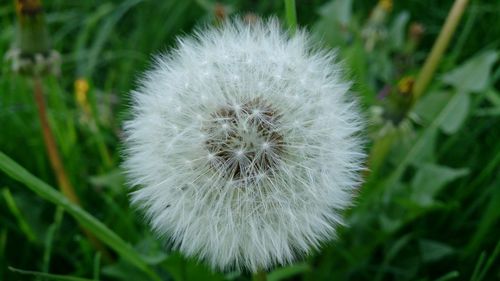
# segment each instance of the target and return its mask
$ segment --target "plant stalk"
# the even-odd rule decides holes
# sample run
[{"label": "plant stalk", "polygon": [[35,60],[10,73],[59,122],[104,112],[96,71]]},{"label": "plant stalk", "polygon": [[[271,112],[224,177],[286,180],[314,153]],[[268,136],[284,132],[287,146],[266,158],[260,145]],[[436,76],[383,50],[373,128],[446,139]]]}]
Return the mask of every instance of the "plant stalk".
[{"label": "plant stalk", "polygon": [[296,5],[295,0],[285,0],[285,4],[286,20],[289,30],[289,31],[291,35],[295,34],[297,28],[297,24]]},{"label": "plant stalk", "polygon": [[413,89],[414,101],[416,101],[423,94],[432,78],[442,58],[444,52],[448,46],[453,35],[467,5],[470,0],[455,0],[454,4],[450,11],[443,27],[436,41],[433,46],[430,54],[427,58],[421,71],[417,78]]},{"label": "plant stalk", "polygon": [[[80,201],[76,193],[74,188],[69,180],[68,176],[61,159],[59,151],[56,144],[55,139],[49,124],[47,116],[47,112],[43,92],[43,88],[41,78],[35,75],[33,79],[34,97],[42,130],[45,147],[53,170],[56,176],[59,188],[64,195],[73,203],[80,206]],[[83,227],[81,227],[84,233],[95,248],[103,253],[103,256],[109,261],[113,259],[107,250],[95,237],[92,233]]]},{"label": "plant stalk", "polygon": [[255,281],[267,281],[267,273],[265,271],[261,270],[257,271],[257,272],[253,274],[252,280]]},{"label": "plant stalk", "polygon": [[41,78],[37,76],[33,77],[34,96],[38,111],[38,114],[41,126],[46,149],[52,168],[57,177],[58,185],[65,196],[73,203],[80,205],[80,202],[73,187],[70,182],[61,160],[59,152],[51,129],[48,121],[44,97],[43,96],[43,92]]}]

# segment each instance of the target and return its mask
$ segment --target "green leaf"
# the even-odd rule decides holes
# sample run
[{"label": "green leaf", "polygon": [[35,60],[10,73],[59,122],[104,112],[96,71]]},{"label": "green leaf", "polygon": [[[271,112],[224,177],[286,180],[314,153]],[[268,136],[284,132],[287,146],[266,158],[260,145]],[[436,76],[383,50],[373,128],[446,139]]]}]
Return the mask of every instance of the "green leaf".
[{"label": "green leaf", "polygon": [[396,217],[398,218],[390,217],[385,214],[381,214],[377,216],[377,219],[384,234],[385,233],[393,233],[402,227],[404,223],[404,221],[402,217]]},{"label": "green leaf", "polygon": [[492,88],[490,88],[485,94],[486,99],[492,104],[497,107],[500,107],[500,94],[496,89]]},{"label": "green leaf", "polygon": [[122,1],[120,5],[115,9],[111,15],[107,16],[105,21],[100,27],[99,31],[96,36],[92,39],[93,44],[89,51],[86,62],[85,67],[83,71],[83,76],[91,76],[91,74],[101,58],[100,54],[104,47],[106,42],[111,37],[109,36],[114,30],[115,26],[124,15],[133,7],[138,4],[142,2],[142,0],[129,0],[125,1]]},{"label": "green leaf", "polygon": [[51,224],[46,232],[46,235],[44,243],[44,251],[42,261],[43,259],[42,270],[44,272],[48,272],[50,267],[50,263],[51,261],[54,244],[56,233],[60,227],[63,217],[64,211],[61,207],[57,207],[55,211],[53,224]]},{"label": "green leaf", "polygon": [[457,90],[465,92],[481,92],[487,88],[490,77],[492,67],[498,58],[498,52],[490,50],[474,57],[455,69],[445,74],[442,79],[442,81],[456,88]]},{"label": "green leaf", "polygon": [[439,112],[429,125],[424,131],[420,133],[419,137],[415,140],[405,154],[405,156],[399,163],[397,167],[384,183],[385,186],[390,189],[400,180],[409,164],[418,164],[419,161],[414,161],[417,159],[422,158],[422,151],[427,151],[424,149],[428,149],[429,144],[430,141],[435,142],[436,134],[438,129],[449,114],[451,114],[455,108],[457,103],[459,103],[461,97],[456,92],[449,101]]},{"label": "green leaf", "polygon": [[332,46],[338,47],[347,41],[349,37],[349,33],[346,29],[350,22],[352,15],[352,0],[334,0],[320,7],[318,11],[320,18],[313,27],[313,33],[320,41],[329,43]]},{"label": "green leaf", "polygon": [[437,241],[423,239],[419,241],[419,246],[422,259],[425,262],[432,262],[437,261],[453,253],[454,249],[448,245]]},{"label": "green leaf", "polygon": [[221,281],[226,279],[221,273],[215,272],[211,270],[205,265],[201,264],[196,260],[184,257],[177,252],[173,252],[166,261],[161,264],[168,270],[168,271],[172,276],[174,280],[197,281],[197,280],[210,281]]},{"label": "green leaf", "polygon": [[444,133],[450,135],[456,132],[461,126],[464,122],[468,115],[470,107],[470,98],[468,93],[462,92],[458,92],[455,99],[453,104],[453,108],[444,115],[441,120],[440,127]]},{"label": "green leaf", "polygon": [[339,24],[344,25],[348,25],[351,19],[352,15],[352,0],[334,0],[324,5],[319,9],[318,13],[323,17],[331,20]]},{"label": "green leaf", "polygon": [[88,60],[88,56],[86,53],[86,47],[85,45],[89,37],[91,37],[91,31],[99,22],[102,18],[109,17],[109,14],[116,8],[110,3],[104,3],[96,7],[94,11],[86,17],[85,21],[84,26],[75,40],[75,44],[73,48],[75,50],[75,54],[78,61],[77,66],[77,74],[80,76],[85,76],[84,69],[87,65],[86,64],[86,60]]},{"label": "green leaf", "polygon": [[418,116],[418,121],[422,121],[428,123],[435,119],[440,112],[446,105],[452,97],[452,93],[448,91],[438,91],[434,92],[431,92],[419,99],[412,112]]},{"label": "green leaf", "polygon": [[123,187],[125,180],[123,171],[121,169],[117,168],[105,174],[98,175],[89,177],[89,182],[93,185],[99,187],[104,187],[109,188],[115,191]]},{"label": "green leaf", "polygon": [[488,271],[493,265],[496,259],[500,253],[500,241],[498,241],[492,253],[486,262],[485,266],[483,267],[479,273],[477,278],[470,278],[474,281],[479,281],[484,279],[484,277]]},{"label": "green leaf", "polygon": [[387,249],[385,253],[384,258],[380,266],[380,268],[377,272],[377,275],[372,279],[376,281],[383,280],[384,274],[388,271],[387,269],[389,266],[392,260],[397,257],[397,256],[405,246],[407,246],[411,240],[411,235],[407,234],[390,244],[389,248]]},{"label": "green leaf", "polygon": [[[392,145],[388,160],[394,165],[398,165],[403,161],[410,161],[407,163],[416,166],[417,166],[423,163],[435,162],[435,151],[438,128],[432,127],[417,133],[414,132],[413,129],[409,129],[405,132],[401,132],[396,136],[397,138]],[[410,158],[407,156],[410,151],[414,155]],[[415,144],[418,140],[418,145]]]},{"label": "green leaf", "polygon": [[369,67],[372,74],[379,79],[387,83],[391,82],[393,78],[392,77],[394,71],[393,66],[393,62],[389,56],[388,52],[380,51],[382,52],[374,52],[370,60]]},{"label": "green leaf", "polygon": [[310,270],[310,266],[306,263],[298,263],[300,264],[291,265],[286,267],[282,267],[277,269],[273,271],[268,274],[267,279],[269,281],[278,281],[287,279],[296,275],[304,272]]},{"label": "green leaf", "polygon": [[391,150],[397,141],[399,136],[398,131],[394,130],[388,130],[385,134],[381,136],[376,138],[371,149],[370,154],[370,169],[372,175],[378,175],[380,169],[383,165],[387,159],[386,159],[388,154]]},{"label": "green leaf", "polygon": [[9,271],[10,270],[17,273],[25,275],[30,275],[34,276],[41,277],[51,280],[66,281],[96,281],[92,279],[91,279],[61,275],[52,274],[40,272],[17,269],[12,267],[9,267]]},{"label": "green leaf", "polygon": [[99,252],[97,252],[94,257],[93,270],[93,279],[98,280],[100,279],[101,265],[101,253]]},{"label": "green leaf", "polygon": [[429,163],[435,161],[435,154],[436,142],[438,130],[433,128],[429,128],[429,129],[425,131],[420,140],[420,144],[414,156],[410,160],[410,164],[417,166],[423,163]]},{"label": "green leaf", "polygon": [[160,263],[164,261],[168,258],[168,254],[163,250],[163,245],[156,239],[150,235],[143,235],[143,239],[136,244],[135,248],[145,262],[151,265],[155,265]]},{"label": "green leaf", "polygon": [[410,17],[409,13],[405,11],[404,11],[400,13],[399,13],[395,20],[393,22],[391,28],[389,32],[389,38],[393,49],[397,50],[401,50],[403,47],[406,35],[407,28],[406,27]]},{"label": "green leaf", "polygon": [[483,189],[488,193],[489,202],[487,206],[481,212],[481,218],[477,222],[477,226],[475,227],[475,231],[470,240],[470,241],[465,249],[465,253],[470,254],[474,251],[477,251],[481,245],[491,233],[494,233],[500,219],[500,187],[498,180],[497,183],[493,183],[493,185],[488,188]]},{"label": "green leaf", "polygon": [[455,270],[456,271],[452,271],[442,276],[435,280],[436,281],[446,281],[454,279],[459,277],[460,275],[460,273],[459,272]]},{"label": "green leaf", "polygon": [[30,189],[42,198],[51,202],[56,205],[60,206],[84,227],[95,235],[99,239],[117,252],[122,257],[146,273],[153,280],[161,280],[151,268],[142,260],[137,252],[128,243],[124,241],[116,234],[105,225],[77,205],[69,201],[66,197],[44,182],[34,176],[2,152],[0,152],[0,169],[12,178],[24,184]]},{"label": "green leaf", "polygon": [[128,263],[121,259],[109,265],[102,266],[101,272],[102,276],[106,277],[105,280],[109,279],[114,280],[125,280],[144,281],[148,281],[150,278],[145,274],[141,271],[134,267],[131,267]]},{"label": "green leaf", "polygon": [[[342,54],[342,57],[345,62],[346,66],[351,70],[356,80],[361,81],[367,81],[367,58],[362,43],[356,40],[349,48],[345,48],[341,50]],[[357,85],[359,87],[363,85]]]},{"label": "green leaf", "polygon": [[432,122],[440,128],[445,134],[452,134],[458,131],[466,119],[470,109],[470,97],[468,93],[461,91],[456,92],[453,94],[449,92],[437,91],[425,96],[416,104],[413,113],[417,115],[419,120],[425,123]]},{"label": "green leaf", "polygon": [[489,88],[485,93],[485,97],[487,101],[493,105],[494,106],[489,106],[480,108],[475,110],[475,112],[474,112],[476,116],[499,116],[500,114],[500,93],[493,88]]},{"label": "green leaf", "polygon": [[21,211],[18,207],[15,200],[10,191],[8,188],[4,188],[2,191],[3,196],[5,200],[6,204],[8,208],[17,220],[18,223],[21,230],[26,236],[30,242],[36,242],[37,238],[29,224],[26,221]]},{"label": "green leaf", "polygon": [[448,167],[440,166],[433,164],[422,165],[413,179],[411,185],[412,193],[410,199],[421,206],[431,206],[434,202],[435,195],[448,183],[458,178],[468,174],[468,169],[453,169]]},{"label": "green leaf", "polygon": [[478,281],[479,279],[478,277],[479,273],[483,267],[486,257],[486,253],[484,250],[480,255],[477,261],[473,272],[470,280],[473,281]]}]

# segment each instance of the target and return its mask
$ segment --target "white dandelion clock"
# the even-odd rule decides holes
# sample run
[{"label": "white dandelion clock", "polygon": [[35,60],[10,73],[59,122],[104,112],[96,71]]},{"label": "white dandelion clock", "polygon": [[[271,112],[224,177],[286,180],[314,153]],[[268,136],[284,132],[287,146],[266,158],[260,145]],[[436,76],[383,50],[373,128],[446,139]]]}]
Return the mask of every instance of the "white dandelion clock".
[{"label": "white dandelion clock", "polygon": [[184,254],[204,260],[214,268],[223,270],[234,268],[254,271],[288,263],[318,247],[335,235],[336,227],[342,223],[340,212],[350,205],[353,193],[360,181],[359,172],[362,168],[363,154],[358,134],[361,126],[356,104],[346,97],[350,84],[342,81],[340,68],[331,52],[315,50],[307,34],[303,30],[289,37],[275,20],[248,25],[238,21],[228,22],[217,28],[209,28],[198,32],[195,36],[179,39],[177,49],[156,59],[156,67],[141,78],[139,89],[133,92],[133,116],[125,125],[127,135],[125,166],[132,185],[138,187],[132,194],[132,201],[143,210],[156,233],[168,239],[174,247]]}]

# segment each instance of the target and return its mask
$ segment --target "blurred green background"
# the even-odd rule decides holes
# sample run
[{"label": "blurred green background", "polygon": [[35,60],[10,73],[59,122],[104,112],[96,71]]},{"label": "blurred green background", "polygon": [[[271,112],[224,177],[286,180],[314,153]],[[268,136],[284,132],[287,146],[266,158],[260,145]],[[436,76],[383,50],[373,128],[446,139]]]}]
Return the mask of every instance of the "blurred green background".
[{"label": "blurred green background", "polygon": [[[499,90],[500,1],[474,0],[469,4],[433,79],[421,99],[413,98],[411,91],[413,83],[445,20],[454,1],[415,0],[401,1],[297,0],[298,25],[308,29],[324,48],[337,48],[340,60],[345,64],[348,77],[354,81],[353,92],[360,97],[369,125],[367,131],[368,170],[355,207],[346,213],[349,226],[341,229],[338,238],[296,264],[269,272],[268,280],[500,280],[500,94]],[[59,1],[46,0],[43,4],[53,48],[62,55],[61,75],[44,77],[43,86],[48,109],[48,118],[69,177],[87,214],[66,201],[24,171],[20,166],[51,186],[57,186],[44,145],[30,78],[13,73],[9,60],[2,61],[0,72],[0,150],[18,163],[0,156],[0,233],[0,280],[150,280],[158,275],[162,280],[248,280],[252,277],[246,272],[213,273],[203,265],[172,252],[153,236],[137,211],[130,208],[120,162],[121,123],[127,117],[128,93],[141,73],[150,66],[152,55],[168,50],[177,35],[189,34],[196,25],[215,24],[222,18],[237,15],[249,18],[275,15],[284,20],[283,1],[243,0],[228,1],[190,0]],[[13,0],[0,3],[0,55],[6,55],[16,35],[16,15]],[[108,246],[108,255],[100,254],[79,227],[75,217]]]}]

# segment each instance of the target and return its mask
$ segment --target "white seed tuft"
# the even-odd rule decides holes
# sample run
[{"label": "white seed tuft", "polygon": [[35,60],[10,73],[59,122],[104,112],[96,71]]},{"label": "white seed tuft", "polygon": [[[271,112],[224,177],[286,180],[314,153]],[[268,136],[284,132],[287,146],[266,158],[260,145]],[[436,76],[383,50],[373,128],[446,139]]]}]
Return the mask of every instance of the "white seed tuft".
[{"label": "white seed tuft", "polygon": [[202,29],[194,36],[181,38],[176,49],[157,58],[155,67],[144,76],[138,89],[133,92],[133,117],[125,123],[126,138],[126,156],[125,167],[132,186],[138,187],[132,194],[132,201],[143,210],[156,234],[169,239],[174,247],[186,255],[198,257],[218,269],[238,268],[254,271],[288,263],[318,247],[321,243],[334,237],[337,225],[342,224],[341,211],[351,204],[353,192],[360,183],[360,173],[364,156],[358,134],[361,128],[357,105],[347,97],[349,84],[341,80],[341,70],[332,52],[314,49],[306,32],[298,31],[292,38],[285,34],[275,20],[248,25],[236,20],[215,28]]}]

